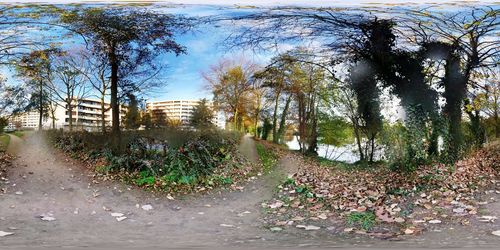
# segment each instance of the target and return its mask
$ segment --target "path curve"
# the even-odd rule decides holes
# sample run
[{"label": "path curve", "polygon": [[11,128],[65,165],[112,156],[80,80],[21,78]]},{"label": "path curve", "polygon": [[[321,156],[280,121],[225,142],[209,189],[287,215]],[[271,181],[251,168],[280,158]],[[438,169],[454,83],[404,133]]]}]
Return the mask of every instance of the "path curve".
[{"label": "path curve", "polygon": [[[386,241],[353,235],[334,235],[325,230],[306,232],[293,228],[275,234],[262,226],[260,202],[271,198],[276,185],[283,180],[283,176],[293,171],[298,167],[291,157],[286,156],[280,160],[280,166],[270,173],[248,183],[242,191],[229,192],[223,191],[205,195],[187,195],[184,199],[168,200],[165,195],[147,192],[116,181],[96,182],[92,177],[93,173],[76,162],[55,151],[40,136],[32,135],[24,140],[12,137],[9,152],[16,153],[18,157],[14,162],[14,167],[9,171],[8,180],[0,183],[5,192],[0,194],[0,231],[15,232],[12,236],[0,237],[0,245],[2,249],[16,247],[69,247],[132,248],[156,247],[167,248],[189,248],[200,247],[219,248],[223,246],[232,247],[236,246],[262,248],[319,247],[402,247],[485,246],[494,247],[496,242],[489,237],[477,238],[477,232],[468,235],[469,229],[447,229],[442,233],[429,233],[423,236],[397,241]],[[247,136],[242,143],[243,148],[251,149],[255,142]],[[110,213],[122,213],[128,218],[119,222]],[[53,216],[56,221],[42,221],[39,216],[43,214]],[[152,205],[153,209],[147,212],[139,207],[146,204]],[[492,204],[494,210],[498,208],[498,201]],[[491,225],[491,229],[498,227],[498,221]]]},{"label": "path curve", "polygon": [[[7,191],[0,196],[0,231],[14,231],[15,235],[0,238],[0,245],[5,246],[128,246],[208,246],[229,245],[262,240],[267,231],[261,227],[259,219],[259,205],[261,201],[272,194],[271,188],[263,182],[264,178],[250,181],[243,191],[230,192],[224,191],[213,194],[188,196],[185,200],[168,200],[162,195],[148,192],[113,181],[98,183],[92,177],[92,173],[74,161],[53,150],[40,136],[32,135],[24,141],[13,136],[8,151],[18,156],[14,163],[14,168],[10,170],[8,181],[2,184]],[[128,218],[120,222],[110,215],[111,212],[122,213]],[[51,213],[56,221],[42,221],[38,216]],[[146,211],[135,205],[151,204],[154,210]],[[246,141],[251,146],[254,141]],[[107,212],[104,208],[112,210]]]}]

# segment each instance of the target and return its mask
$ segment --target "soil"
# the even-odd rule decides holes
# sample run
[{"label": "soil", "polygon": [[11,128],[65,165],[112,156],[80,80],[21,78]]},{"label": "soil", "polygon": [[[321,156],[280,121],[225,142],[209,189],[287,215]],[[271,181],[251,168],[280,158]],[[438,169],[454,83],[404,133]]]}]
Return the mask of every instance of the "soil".
[{"label": "soil", "polygon": [[[382,248],[399,247],[485,247],[496,248],[500,243],[500,237],[492,235],[491,231],[500,230],[499,219],[493,223],[479,222],[476,218],[472,218],[469,226],[456,225],[439,225],[422,235],[399,238],[395,240],[383,240],[362,235],[334,233],[324,228],[314,231],[293,228],[274,233],[263,225],[261,202],[271,199],[277,185],[297,168],[293,160],[284,155],[278,167],[271,172],[249,181],[241,191],[218,190],[208,194],[194,194],[169,200],[165,194],[150,192],[116,181],[98,181],[93,178],[93,172],[81,164],[56,151],[39,136],[33,135],[23,140],[13,135],[7,152],[18,156],[8,174],[8,180],[0,181],[0,185],[5,191],[0,196],[0,231],[7,231],[15,234],[0,238],[1,248],[38,247],[92,247],[137,248],[150,247],[173,248],[218,247],[222,246],[233,247],[277,248],[304,247],[377,247]],[[482,214],[500,217],[500,196],[494,192],[486,198],[491,202],[482,208]],[[243,139],[240,149],[250,160],[259,161],[253,140],[247,136]],[[110,213],[123,213],[126,219],[119,221]],[[42,221],[41,215],[55,217],[53,221]],[[140,207],[150,204],[153,209],[146,211]]]}]

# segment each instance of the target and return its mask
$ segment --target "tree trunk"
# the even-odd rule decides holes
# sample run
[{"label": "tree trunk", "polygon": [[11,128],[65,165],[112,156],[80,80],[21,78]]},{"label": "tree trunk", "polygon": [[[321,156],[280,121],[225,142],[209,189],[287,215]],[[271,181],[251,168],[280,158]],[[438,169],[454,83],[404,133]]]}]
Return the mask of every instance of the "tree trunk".
[{"label": "tree trunk", "polygon": [[363,161],[365,158],[363,153],[363,149],[362,148],[360,135],[359,126],[357,126],[356,122],[353,118],[352,123],[353,121],[353,132],[354,132],[357,145],[359,153],[360,159],[360,161]]},{"label": "tree trunk", "polygon": [[301,153],[305,153],[305,142],[307,138],[306,132],[305,130],[306,122],[305,111],[304,96],[302,93],[298,93],[300,94],[297,94],[298,114],[299,124],[299,143],[300,151]]},{"label": "tree trunk", "polygon": [[233,124],[234,122],[233,126],[236,131],[240,131],[238,124],[238,110],[236,107],[233,112]]},{"label": "tree trunk", "polygon": [[[313,105],[314,105],[311,112],[311,128],[310,141],[308,146],[307,153],[313,155],[317,155],[318,140],[317,121],[317,110],[314,104]],[[314,99],[313,102],[314,103]]]},{"label": "tree trunk", "polygon": [[258,139],[258,132],[257,128],[258,124],[258,119],[260,111],[260,103],[259,106],[256,110],[255,112],[256,112],[254,119],[254,138]]},{"label": "tree trunk", "polygon": [[68,107],[69,117],[69,132],[72,132],[73,130],[73,106],[71,102],[71,99],[70,102],[67,103]]},{"label": "tree trunk", "polygon": [[272,129],[273,135],[273,141],[274,143],[278,143],[279,141],[277,134],[277,115],[279,104],[279,99],[281,92],[282,91],[278,91],[276,94],[275,102],[275,106],[274,110],[273,119]]},{"label": "tree trunk", "polygon": [[120,109],[118,101],[118,73],[119,67],[115,52],[115,46],[110,46],[109,58],[110,62],[111,70],[111,81],[110,88],[111,90],[110,103],[112,111],[112,132],[114,136],[118,138],[120,135]]},{"label": "tree trunk", "polygon": [[55,126],[55,109],[52,109],[51,113],[52,123],[52,129],[53,129],[57,128]]},{"label": "tree trunk", "polygon": [[[285,131],[286,119],[286,117],[288,113],[289,105],[291,101],[291,96],[292,96],[291,94],[287,97],[284,109],[281,116],[280,127],[279,127],[277,135],[278,143],[280,143],[282,142],[282,138]],[[274,136],[273,139],[274,141]]]},{"label": "tree trunk", "polygon": [[459,58],[451,52],[446,61],[444,82],[445,92],[443,93],[446,103],[443,109],[444,115],[448,118],[449,132],[450,136],[448,142],[449,155],[451,156],[452,160],[456,160],[458,158],[462,144],[462,131],[461,127],[462,109],[462,105],[466,92],[466,87],[468,80],[464,74],[462,74]]},{"label": "tree trunk", "polygon": [[498,96],[495,92],[494,99],[494,103],[493,101],[494,107],[494,120],[495,126],[494,124],[495,130],[495,137],[498,138],[500,137],[500,122],[499,118],[498,101]]},{"label": "tree trunk", "polygon": [[372,163],[373,163],[374,159],[375,143],[375,139],[376,135],[374,133],[371,139],[370,138],[371,143],[370,156],[369,162]]},{"label": "tree trunk", "polygon": [[102,132],[103,134],[106,133],[106,127],[105,114],[106,112],[104,98],[105,98],[104,93],[101,97],[101,120]]},{"label": "tree trunk", "polygon": [[41,80],[39,83],[39,119],[38,130],[40,131],[42,130],[43,116],[43,83]]}]

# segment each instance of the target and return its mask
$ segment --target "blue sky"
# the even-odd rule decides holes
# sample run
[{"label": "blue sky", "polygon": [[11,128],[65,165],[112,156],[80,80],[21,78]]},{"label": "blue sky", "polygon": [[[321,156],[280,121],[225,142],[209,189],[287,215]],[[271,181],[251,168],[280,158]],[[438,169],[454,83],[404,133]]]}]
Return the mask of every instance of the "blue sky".
[{"label": "blue sky", "polygon": [[[204,88],[205,84],[201,73],[209,70],[210,66],[216,64],[224,58],[238,57],[242,56],[257,63],[264,65],[269,58],[275,53],[271,51],[255,53],[252,51],[234,50],[228,50],[220,43],[233,31],[232,27],[222,26],[205,25],[197,28],[192,32],[177,37],[177,41],[187,48],[187,53],[179,56],[171,55],[162,56],[158,59],[167,63],[167,71],[165,75],[166,86],[157,93],[153,93],[150,98],[153,100],[174,99],[190,99],[211,98],[211,93]],[[245,9],[236,9],[232,6],[204,5],[188,5],[173,8],[155,9],[157,11],[190,16],[231,15],[240,15],[252,11]]]},{"label": "blue sky", "polygon": [[[176,40],[187,48],[187,54],[178,56],[170,55],[163,55],[156,58],[162,63],[166,63],[167,67],[164,73],[164,80],[165,86],[149,96],[150,100],[183,99],[197,99],[206,97],[210,99],[211,95],[204,87],[204,82],[201,73],[208,70],[211,65],[215,64],[220,60],[225,57],[243,56],[260,64],[265,65],[266,61],[275,53],[272,51],[260,51],[257,55],[252,51],[246,51],[236,50],[228,51],[220,44],[228,35],[233,27],[221,26],[217,27],[209,26],[203,26],[190,33],[178,36]],[[281,5],[285,4],[290,5],[336,6],[369,5],[373,5],[373,2],[386,3],[400,3],[409,1],[396,0],[368,1],[361,0],[343,1],[321,1],[317,0],[301,1],[287,0],[289,1],[264,1],[260,0],[254,1],[195,0],[187,0],[181,1],[173,0],[167,2],[180,3],[185,4],[175,6],[158,3],[155,4],[155,11],[192,16],[225,15],[236,15],[253,11],[245,8],[235,8],[239,4],[253,5],[258,6]],[[10,82],[17,81],[11,75],[4,71],[2,72],[8,77]],[[441,0],[425,1],[434,3],[443,2]],[[70,1],[59,0],[58,2],[68,2]],[[484,4],[491,1],[485,1]]]},{"label": "blue sky", "polygon": [[[223,58],[243,55],[247,58],[263,64],[272,56],[268,53],[264,53],[259,55],[252,52],[244,52],[240,50],[233,50],[229,51],[220,44],[231,31],[226,27],[215,27],[212,25],[206,25],[195,28],[192,32],[176,36],[176,41],[187,48],[187,53],[176,56],[172,54],[159,55],[156,59],[159,63],[167,65],[162,75],[163,88],[150,92],[146,98],[150,100],[190,99],[211,98],[211,93],[204,88],[204,81],[202,77],[202,73],[208,70],[211,65],[215,64]],[[227,15],[231,15],[245,13],[249,10],[241,9],[239,10],[232,7],[227,7],[208,5],[187,5],[189,6],[164,7],[156,6],[154,11],[190,16]],[[9,83],[14,84],[18,83],[23,80],[13,76],[13,71],[2,68],[0,73],[6,77]],[[66,46],[71,46],[71,39],[63,42]],[[52,33],[63,32],[61,31],[52,31]],[[61,36],[61,34],[53,34],[57,36]]]}]

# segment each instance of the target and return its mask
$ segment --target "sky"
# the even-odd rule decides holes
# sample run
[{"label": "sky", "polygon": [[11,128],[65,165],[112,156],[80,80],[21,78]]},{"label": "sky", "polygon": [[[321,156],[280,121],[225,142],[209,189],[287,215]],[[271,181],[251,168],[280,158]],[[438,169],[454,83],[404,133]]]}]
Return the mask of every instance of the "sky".
[{"label": "sky", "polygon": [[[187,48],[187,53],[176,57],[170,54],[160,56],[156,59],[168,66],[163,75],[164,87],[146,97],[151,101],[164,100],[197,99],[204,98],[211,98],[210,92],[204,88],[205,84],[201,73],[208,71],[211,65],[215,64],[223,58],[238,57],[242,56],[264,66],[276,51],[260,51],[256,53],[248,50],[227,50],[221,43],[231,32],[232,27],[222,26],[217,27],[211,26],[202,26],[192,32],[176,37],[177,42]],[[260,0],[254,1],[230,0],[172,0],[170,1],[155,1],[155,11],[192,16],[227,15],[240,14],[253,11],[247,7],[256,6],[295,5],[302,6],[365,6],[401,4],[408,5],[408,0],[374,0],[368,1],[362,0],[340,1],[308,0],[289,0],[285,1],[277,0],[264,1]],[[56,1],[43,1],[54,3],[82,2],[86,3],[104,2],[102,1],[69,1],[60,0]],[[493,4],[495,1],[464,1],[471,4]],[[424,0],[419,3],[440,3],[451,1],[433,0]],[[8,77],[10,82],[17,81],[8,72],[2,71]],[[35,2],[22,0],[4,0],[1,2]],[[121,2],[119,1],[106,1],[111,2]],[[171,3],[176,4],[172,7]],[[244,4],[245,8],[241,8]]]}]

